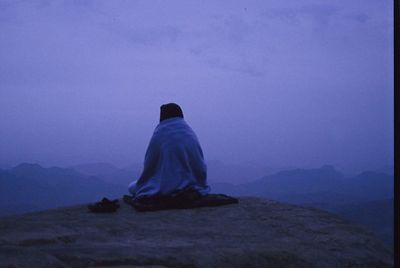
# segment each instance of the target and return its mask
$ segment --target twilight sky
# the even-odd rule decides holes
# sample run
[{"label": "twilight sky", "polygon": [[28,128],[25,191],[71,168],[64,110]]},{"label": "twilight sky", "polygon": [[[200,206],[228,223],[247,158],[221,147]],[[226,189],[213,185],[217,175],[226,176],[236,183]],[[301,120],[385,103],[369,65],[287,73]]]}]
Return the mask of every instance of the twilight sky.
[{"label": "twilight sky", "polygon": [[173,101],[181,105],[186,119],[198,135],[207,160],[278,167],[287,166],[313,167],[329,163],[343,169],[360,170],[393,164],[393,104],[392,1],[381,0],[323,1],[318,0],[256,1],[166,1],[82,0],[36,1],[0,0],[0,165],[9,166],[24,162],[36,162],[46,166],[53,165],[63,166],[87,162],[109,162],[120,166],[142,161],[153,130],[159,119],[159,105]]}]

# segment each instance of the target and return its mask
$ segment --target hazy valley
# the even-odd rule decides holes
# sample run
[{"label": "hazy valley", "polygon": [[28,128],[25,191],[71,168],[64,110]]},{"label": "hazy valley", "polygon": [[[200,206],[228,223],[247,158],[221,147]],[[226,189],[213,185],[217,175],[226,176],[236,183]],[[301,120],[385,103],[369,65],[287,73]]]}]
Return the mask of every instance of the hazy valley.
[{"label": "hazy valley", "polygon": [[[393,176],[382,172],[372,171],[363,172],[355,176],[346,176],[331,166],[327,165],[313,169],[301,169],[295,168],[283,170],[234,165],[226,165],[220,162],[214,161],[208,163],[209,182],[214,193],[223,193],[238,196],[250,196],[265,197],[283,202],[318,208],[338,214],[355,223],[363,225],[376,233],[387,245],[393,242]],[[45,168],[39,165],[23,163],[13,168],[0,170],[0,178],[2,186],[0,190],[0,216],[9,215],[58,207],[93,202],[105,196],[111,198],[117,198],[127,193],[127,185],[139,176],[141,171],[141,164],[133,164],[124,168],[119,168],[107,163],[91,163],[62,168],[57,167]]]}]

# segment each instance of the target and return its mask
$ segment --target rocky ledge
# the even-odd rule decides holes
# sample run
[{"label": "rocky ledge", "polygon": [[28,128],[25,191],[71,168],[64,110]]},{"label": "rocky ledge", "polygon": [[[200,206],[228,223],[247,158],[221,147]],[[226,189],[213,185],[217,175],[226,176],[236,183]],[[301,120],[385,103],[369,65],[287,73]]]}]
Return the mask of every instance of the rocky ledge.
[{"label": "rocky ledge", "polygon": [[0,267],[198,267],[391,267],[393,259],[392,253],[368,231],[336,216],[323,211],[275,202],[270,200],[254,198],[241,198],[239,204],[220,207],[210,207],[182,210],[174,210],[140,213],[123,203],[115,214],[93,214],[88,212],[86,205],[82,205],[2,218],[0,220]]}]

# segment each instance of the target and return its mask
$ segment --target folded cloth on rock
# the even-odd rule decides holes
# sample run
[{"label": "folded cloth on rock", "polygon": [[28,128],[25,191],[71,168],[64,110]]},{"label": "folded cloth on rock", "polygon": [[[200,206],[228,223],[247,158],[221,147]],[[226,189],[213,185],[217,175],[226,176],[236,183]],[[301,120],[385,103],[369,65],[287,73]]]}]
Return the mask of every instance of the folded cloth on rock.
[{"label": "folded cloth on rock", "polygon": [[133,207],[137,210],[142,212],[147,211],[153,211],[171,209],[183,209],[203,207],[212,206],[219,206],[238,203],[238,199],[222,194],[210,194],[203,196],[192,188],[187,188],[177,194],[173,196],[154,196],[150,197],[134,198],[127,196],[123,198],[125,202]]},{"label": "folded cloth on rock", "polygon": [[130,193],[136,198],[140,198],[156,196],[172,196],[181,191],[189,187],[195,190],[202,196],[207,195],[210,190],[206,180],[207,176],[207,170],[200,144],[196,135],[182,117],[175,117],[161,121],[155,129],[146,152],[143,171],[140,177],[137,181],[130,184],[128,188]]}]

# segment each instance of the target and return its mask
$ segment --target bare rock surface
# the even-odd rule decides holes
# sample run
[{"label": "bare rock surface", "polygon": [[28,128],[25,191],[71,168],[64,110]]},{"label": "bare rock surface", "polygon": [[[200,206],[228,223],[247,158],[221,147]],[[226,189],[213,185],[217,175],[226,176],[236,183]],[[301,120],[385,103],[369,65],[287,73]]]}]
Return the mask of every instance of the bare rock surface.
[{"label": "bare rock surface", "polygon": [[217,207],[210,207],[182,210],[171,210],[141,213],[136,211],[121,201],[121,208],[114,214],[94,214],[88,212],[86,205],[81,205],[15,216],[0,218],[0,267],[174,267],[391,267],[393,259],[392,253],[368,231],[336,216],[323,211],[275,202],[270,200],[254,198],[241,198],[239,204]]}]

